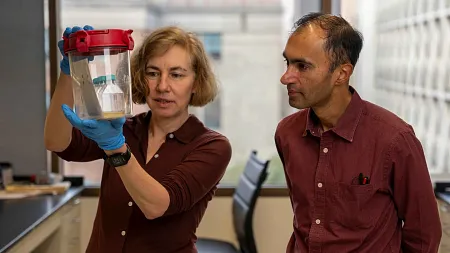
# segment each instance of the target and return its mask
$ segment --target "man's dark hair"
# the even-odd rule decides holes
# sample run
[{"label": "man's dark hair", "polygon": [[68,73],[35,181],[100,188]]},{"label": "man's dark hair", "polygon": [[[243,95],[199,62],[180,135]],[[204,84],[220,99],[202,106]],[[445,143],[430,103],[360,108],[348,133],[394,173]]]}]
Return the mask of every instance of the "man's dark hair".
[{"label": "man's dark hair", "polygon": [[301,29],[310,24],[319,26],[325,33],[325,37],[324,50],[329,53],[331,63],[330,66],[330,72],[334,71],[339,65],[349,62],[354,66],[355,66],[359,57],[363,44],[363,38],[362,34],[351,26],[344,18],[328,14],[318,13],[309,13],[294,23],[294,33],[301,31]]}]

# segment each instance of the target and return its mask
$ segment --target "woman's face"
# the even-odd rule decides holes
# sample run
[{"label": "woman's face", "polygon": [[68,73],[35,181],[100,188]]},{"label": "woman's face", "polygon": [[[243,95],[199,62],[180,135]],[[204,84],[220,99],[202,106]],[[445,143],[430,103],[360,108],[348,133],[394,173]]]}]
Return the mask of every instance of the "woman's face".
[{"label": "woman's face", "polygon": [[167,118],[175,117],[187,112],[189,103],[194,92],[194,86],[195,74],[192,69],[191,59],[189,54],[186,50],[179,46],[175,45],[164,54],[160,56],[152,58],[147,62],[146,69],[146,75],[150,92],[147,98],[147,103],[151,110],[153,115],[160,117]]}]

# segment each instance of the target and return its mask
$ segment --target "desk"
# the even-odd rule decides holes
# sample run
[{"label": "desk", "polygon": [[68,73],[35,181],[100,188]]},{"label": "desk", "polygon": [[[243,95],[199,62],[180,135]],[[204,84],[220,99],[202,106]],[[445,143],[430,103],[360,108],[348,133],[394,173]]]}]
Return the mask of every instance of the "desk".
[{"label": "desk", "polygon": [[[69,189],[65,194],[50,196],[51,195],[28,197],[28,198],[9,200],[0,200],[0,253],[27,252],[44,252],[50,249],[58,249],[52,252],[80,252],[78,249],[72,250],[66,247],[79,247],[79,242],[75,241],[79,234],[79,226],[73,225],[75,223],[80,223],[80,210],[78,196],[84,187],[75,187]],[[53,236],[53,240],[47,240]]]}]

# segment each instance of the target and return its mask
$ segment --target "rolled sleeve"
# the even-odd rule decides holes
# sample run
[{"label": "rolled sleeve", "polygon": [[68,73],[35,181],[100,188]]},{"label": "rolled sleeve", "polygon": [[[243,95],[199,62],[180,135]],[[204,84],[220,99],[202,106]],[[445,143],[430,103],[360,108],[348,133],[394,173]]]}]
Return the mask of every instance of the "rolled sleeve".
[{"label": "rolled sleeve", "polygon": [[395,139],[392,144],[390,159],[394,177],[393,186],[393,194],[399,217],[404,223],[402,231],[402,252],[407,253],[434,253],[438,252],[442,232],[437,203],[434,193],[422,146],[412,131],[400,133]]},{"label": "rolled sleeve", "polygon": [[60,158],[67,161],[80,162],[88,162],[100,159],[102,159],[104,153],[98,146],[95,142],[91,140],[86,137],[77,129],[73,127],[72,134],[72,138],[70,143],[68,147],[63,151],[54,153],[60,157]]},{"label": "rolled sleeve", "polygon": [[183,162],[173,169],[161,182],[168,192],[170,197],[170,204],[164,215],[170,215],[189,210],[200,200],[206,196],[220,181],[224,174],[231,158],[231,146],[229,142],[226,138],[221,136],[221,137],[211,139],[206,141],[194,150],[185,158]]}]

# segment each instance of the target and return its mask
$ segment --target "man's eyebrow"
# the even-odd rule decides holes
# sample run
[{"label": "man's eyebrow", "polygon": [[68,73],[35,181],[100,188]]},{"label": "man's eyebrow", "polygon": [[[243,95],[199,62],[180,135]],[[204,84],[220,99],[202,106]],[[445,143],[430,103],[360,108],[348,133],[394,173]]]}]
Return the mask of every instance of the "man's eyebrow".
[{"label": "man's eyebrow", "polygon": [[[175,67],[171,67],[170,70],[171,71],[180,71],[187,72],[188,70],[180,66],[173,66]],[[160,71],[160,70],[157,66],[151,65],[147,65],[147,69],[152,69]]]},{"label": "man's eyebrow", "polygon": [[288,64],[292,64],[301,63],[306,65],[315,66],[312,62],[309,61],[304,58],[303,57],[290,59],[287,57],[285,52],[283,52],[283,57],[290,63]]}]

